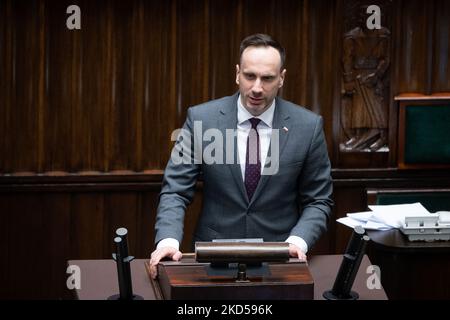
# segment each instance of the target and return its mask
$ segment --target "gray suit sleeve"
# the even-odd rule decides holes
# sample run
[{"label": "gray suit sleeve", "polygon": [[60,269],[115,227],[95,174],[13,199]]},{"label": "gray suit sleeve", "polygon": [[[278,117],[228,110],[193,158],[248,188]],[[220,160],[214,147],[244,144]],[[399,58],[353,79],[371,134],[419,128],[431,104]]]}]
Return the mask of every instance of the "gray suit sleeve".
[{"label": "gray suit sleeve", "polygon": [[300,218],[295,226],[291,231],[291,235],[299,236],[304,239],[310,249],[326,230],[331,213],[333,202],[331,198],[332,191],[331,167],[328,155],[326,142],[323,131],[323,122],[320,116],[317,121],[308,154],[306,157],[303,169],[298,181],[299,189],[299,196],[301,208]]},{"label": "gray suit sleeve", "polygon": [[155,239],[155,244],[165,238],[172,238],[176,239],[181,243],[183,236],[183,232],[185,211],[187,207],[191,202],[194,196],[196,181],[201,169],[200,164],[194,163],[194,131],[192,110],[188,108],[187,118],[185,123],[178,136],[167,165],[164,174],[157,212],[155,227],[156,234]]}]

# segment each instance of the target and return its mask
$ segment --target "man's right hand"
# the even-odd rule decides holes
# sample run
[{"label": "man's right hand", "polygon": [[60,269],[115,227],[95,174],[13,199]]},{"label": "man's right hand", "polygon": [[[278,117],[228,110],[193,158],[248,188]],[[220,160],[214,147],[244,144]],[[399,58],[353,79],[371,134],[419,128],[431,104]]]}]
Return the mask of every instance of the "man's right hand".
[{"label": "man's right hand", "polygon": [[178,249],[171,247],[161,247],[163,248],[159,248],[152,252],[150,260],[150,269],[151,277],[156,280],[157,274],[157,266],[161,259],[162,259],[166,257],[170,258],[174,261],[178,261],[182,258],[182,254]]}]

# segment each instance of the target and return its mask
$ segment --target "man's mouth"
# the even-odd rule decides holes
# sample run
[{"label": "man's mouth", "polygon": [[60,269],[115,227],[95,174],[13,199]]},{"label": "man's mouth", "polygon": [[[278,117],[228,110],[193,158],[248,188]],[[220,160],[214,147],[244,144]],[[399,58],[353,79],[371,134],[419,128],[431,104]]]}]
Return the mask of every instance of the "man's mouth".
[{"label": "man's mouth", "polygon": [[252,104],[260,104],[263,100],[263,98],[255,98],[250,96],[249,99]]}]

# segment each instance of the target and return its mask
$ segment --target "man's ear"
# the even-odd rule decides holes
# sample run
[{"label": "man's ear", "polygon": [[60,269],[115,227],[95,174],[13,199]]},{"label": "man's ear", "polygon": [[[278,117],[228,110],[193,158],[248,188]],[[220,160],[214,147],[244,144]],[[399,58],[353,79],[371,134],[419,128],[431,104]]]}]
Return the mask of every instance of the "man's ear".
[{"label": "man's ear", "polygon": [[286,69],[282,69],[284,70],[280,73],[280,79],[279,88],[281,88],[283,86],[286,72]]},{"label": "man's ear", "polygon": [[240,85],[239,84],[239,75],[240,71],[239,64],[236,64],[236,84]]}]

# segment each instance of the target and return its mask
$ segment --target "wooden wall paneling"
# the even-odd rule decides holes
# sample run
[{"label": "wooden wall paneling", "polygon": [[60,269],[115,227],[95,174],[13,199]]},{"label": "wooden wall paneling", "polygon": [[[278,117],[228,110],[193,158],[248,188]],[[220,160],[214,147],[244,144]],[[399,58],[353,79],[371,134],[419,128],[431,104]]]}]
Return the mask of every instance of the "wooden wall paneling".
[{"label": "wooden wall paneling", "polygon": [[[135,0],[128,4],[118,1],[108,2],[82,1],[78,3],[82,9],[82,30],[68,30],[65,26],[66,9],[70,2],[65,0],[60,2],[42,1],[28,5],[11,1],[2,1],[2,38],[7,45],[2,47],[1,63],[5,72],[1,94],[4,110],[1,126],[0,150],[6,150],[0,168],[4,172],[102,171],[121,170],[137,171],[163,168],[169,155],[171,132],[182,125],[187,107],[210,99],[233,93],[237,88],[233,80],[239,42],[243,36],[256,32],[268,32],[286,46],[288,53],[288,76],[281,95],[290,100],[302,104],[324,115],[327,143],[337,145],[331,118],[336,118],[336,90],[339,80],[336,76],[339,65],[340,14],[344,1],[329,3],[322,1],[217,1],[149,1]],[[449,41],[447,1],[437,0],[429,3],[421,1],[397,1],[391,5],[395,10],[395,58],[392,82],[393,95],[403,91],[439,91],[448,89]],[[344,161],[345,167],[387,165],[384,159],[352,159]],[[330,148],[334,166],[341,166]],[[390,154],[389,165],[393,165],[395,154]]]},{"label": "wooden wall paneling", "polygon": [[69,259],[96,259],[110,257],[104,250],[105,233],[108,226],[107,214],[105,213],[104,194],[100,193],[77,193],[72,195],[71,200],[70,243],[70,250]]},{"label": "wooden wall paneling", "polygon": [[134,35],[133,28],[137,17],[134,13],[134,7],[138,5],[136,1],[130,3],[119,1],[110,2],[111,10],[112,44],[112,56],[114,87],[114,97],[111,106],[110,130],[109,134],[111,138],[111,163],[110,170],[131,170],[135,169],[136,146],[136,123],[135,119],[136,113],[139,108],[133,100],[133,96],[136,92],[133,89],[137,74],[143,74],[138,70],[134,70],[134,59],[137,59],[135,43],[137,37],[139,37],[139,29]]},{"label": "wooden wall paneling", "polygon": [[73,52],[72,65],[72,111],[71,150],[70,166],[67,171],[74,172],[84,171],[93,172],[101,172],[110,170],[110,141],[109,132],[114,79],[112,78],[111,55],[111,39],[113,31],[110,3],[106,4],[90,1],[83,1],[78,3],[81,10],[81,30],[66,30],[66,36],[70,38]]},{"label": "wooden wall paneling", "polygon": [[[78,105],[74,94],[75,90],[73,81],[77,76],[74,66],[77,62],[77,31],[68,30],[65,22],[67,2],[59,2],[45,3],[46,23],[45,32],[43,38],[45,42],[45,90],[40,94],[44,95],[45,105],[42,117],[44,134],[43,143],[43,159],[42,171],[47,172],[62,171],[72,171],[71,164],[77,159],[73,152],[72,131],[74,122],[80,125],[84,124],[78,116],[77,109]],[[89,152],[83,152],[83,157],[87,156]],[[83,144],[76,143],[79,149]]]},{"label": "wooden wall paneling", "polygon": [[131,137],[131,142],[135,149],[132,159],[133,163],[132,167],[134,171],[142,171],[143,167],[143,141],[142,137],[143,129],[143,122],[142,115],[144,107],[144,96],[145,63],[144,59],[145,51],[145,28],[144,1],[138,1],[133,7],[131,35],[129,36],[133,39],[132,48],[132,58],[131,73],[133,78],[131,84],[131,102],[127,108],[130,108],[132,121],[131,128],[135,138]]},{"label": "wooden wall paneling", "polygon": [[[70,234],[70,194],[66,193],[50,193],[43,196],[42,210],[43,222],[43,232],[39,235],[34,235],[42,238],[42,246],[36,254],[38,256],[22,263],[28,263],[33,260],[37,264],[42,264],[43,273],[38,276],[40,280],[40,286],[42,297],[52,299],[69,297],[66,293],[66,280],[70,274],[66,274],[68,255],[70,248],[71,235]],[[34,241],[30,234],[30,241]]]},{"label": "wooden wall paneling", "polygon": [[6,139],[10,139],[8,154],[10,158],[10,164],[14,167],[14,171],[37,171],[38,142],[37,135],[38,127],[37,123],[38,115],[39,94],[40,64],[41,52],[39,44],[41,19],[39,7],[39,3],[29,3],[13,1],[10,3],[6,4],[7,12],[10,16],[7,23],[11,25],[10,36],[8,31],[8,37],[11,37],[11,52],[13,55],[12,59],[8,59],[7,64],[12,63],[11,69],[8,68],[12,73],[7,81],[11,81],[11,85],[7,87],[11,91],[10,104],[10,113],[7,114],[10,122]]},{"label": "wooden wall paneling", "polygon": [[35,299],[45,297],[43,288],[48,275],[49,262],[42,258],[45,256],[50,244],[46,242],[46,222],[44,218],[43,205],[43,201],[42,197],[36,194],[7,194],[8,207],[9,211],[1,213],[8,215],[8,236],[7,243],[9,247],[7,260],[2,262],[6,267],[6,271],[7,277],[6,282],[1,285],[6,287],[6,297],[10,299],[16,299],[25,296],[30,299]]},{"label": "wooden wall paneling", "polygon": [[388,163],[389,167],[396,167],[397,163],[397,145],[398,123],[398,105],[394,100],[395,95],[399,92],[400,82],[400,73],[399,62],[403,59],[402,55],[403,51],[400,44],[397,40],[401,38],[404,32],[402,26],[402,19],[400,18],[403,13],[402,8],[402,1],[396,1],[392,7],[393,12],[392,15],[392,29],[391,31],[393,42],[391,46],[391,55],[392,57],[391,62],[390,75],[391,79],[390,84],[390,94],[389,115],[389,146],[390,150]]},{"label": "wooden wall paneling", "polygon": [[336,31],[331,24],[334,18],[334,11],[329,7],[334,5],[325,1],[319,1],[309,8],[308,21],[308,33],[307,66],[308,73],[307,78],[307,105],[313,111],[319,114],[325,114],[324,108],[330,108],[331,112],[332,102],[323,100],[333,96],[333,85],[329,78],[333,73],[331,63],[335,53],[334,42],[329,40],[334,36]]},{"label": "wooden wall paneling", "polygon": [[[115,71],[115,66],[113,62],[114,55],[113,46],[113,34],[115,31],[114,24],[112,18],[113,14],[112,11],[111,2],[106,7],[103,15],[101,16],[99,30],[104,36],[101,50],[103,58],[99,67],[101,68],[102,72],[99,72],[99,91],[94,91],[96,104],[93,105],[102,111],[103,120],[103,132],[98,132],[99,137],[103,137],[103,163],[102,167],[104,171],[110,171],[113,167],[113,144],[111,132],[114,130],[113,123],[113,106],[116,100],[116,94],[117,86]],[[93,42],[97,41],[96,37],[92,37],[91,41]],[[92,15],[93,23],[95,23],[95,14]],[[86,55],[88,59],[92,55]]]},{"label": "wooden wall paneling", "polygon": [[11,112],[11,93],[12,75],[11,68],[12,64],[11,25],[11,5],[10,1],[2,1],[0,4],[0,43],[2,44],[0,47],[0,70],[2,70],[2,77],[0,77],[0,110],[2,114],[0,117],[0,174],[9,171],[8,167],[11,166],[8,164],[10,157],[5,155],[10,151],[10,146],[11,142],[8,138],[7,132],[9,132],[9,120]]},{"label": "wooden wall paneling", "polygon": [[434,75],[432,74],[433,70],[433,60],[435,60],[435,44],[434,37],[435,39],[434,29],[434,25],[433,21],[435,17],[435,8],[436,0],[432,2],[431,1],[427,3],[427,6],[423,9],[422,14],[425,10],[425,14],[426,19],[425,19],[427,27],[426,30],[426,39],[424,45],[427,49],[426,56],[427,63],[426,68],[427,74],[426,81],[424,81],[426,85],[426,93],[431,95],[432,91],[432,84]]},{"label": "wooden wall paneling", "polygon": [[3,226],[3,230],[0,233],[0,251],[2,254],[0,260],[0,283],[3,283],[0,287],[0,299],[4,299],[8,296],[11,285],[9,280],[13,277],[10,274],[10,261],[14,256],[14,252],[10,252],[14,247],[10,241],[10,230],[9,226],[11,225],[10,217],[11,213],[11,198],[7,195],[2,194],[0,197],[0,226]]},{"label": "wooden wall paneling", "polygon": [[186,111],[188,107],[207,101],[209,98],[209,47],[210,43],[209,34],[209,20],[208,16],[209,8],[209,1],[199,0],[192,1],[188,0],[181,0],[177,2],[176,12],[177,18],[176,26],[177,30],[177,59],[176,63],[177,73],[177,115],[178,119],[177,128],[181,128],[186,116]]},{"label": "wooden wall paneling", "polygon": [[308,5],[309,1],[282,1],[276,3],[277,7],[275,19],[274,23],[275,27],[274,35],[279,42],[285,47],[286,53],[286,60],[285,67],[287,71],[283,88],[280,90],[280,94],[283,98],[303,106],[310,108],[307,104],[308,81],[307,76],[308,71],[307,66],[308,51],[307,46],[309,37],[308,20]]},{"label": "wooden wall paneling", "polygon": [[210,1],[210,56],[209,60],[210,62],[209,75],[208,75],[210,86],[209,94],[212,99],[215,99],[234,94],[239,89],[235,81],[236,77],[236,66],[239,62],[239,55],[240,43],[244,36],[242,30],[242,1],[234,0],[232,1]]},{"label": "wooden wall paneling", "polygon": [[367,209],[367,203],[365,191],[365,188],[360,186],[355,186],[353,187],[335,187],[333,198],[334,196],[335,205],[333,209],[333,214],[332,218],[333,222],[330,229],[330,240],[334,243],[330,247],[330,252],[341,253],[345,251],[352,230],[348,227],[334,221],[340,218],[345,217],[348,213],[366,211]]},{"label": "wooden wall paneling", "polygon": [[433,60],[431,76],[432,76],[431,87],[431,93],[442,92],[450,92],[450,5],[449,1],[441,0],[439,1],[435,1],[434,16],[433,22],[434,26],[433,33],[434,33],[433,40]]},{"label": "wooden wall paneling", "polygon": [[[173,89],[164,90],[174,85],[171,61],[172,50],[171,33],[171,27],[167,28],[167,23],[170,27],[172,16],[170,2],[163,4],[148,4],[143,1],[133,3],[132,9],[126,9],[130,4],[123,4],[123,11],[131,10],[120,39],[114,49],[118,54],[115,62],[117,70],[122,70],[117,75],[117,80],[125,77],[126,81],[119,83],[117,99],[119,103],[117,107],[121,114],[114,123],[121,128],[114,130],[113,141],[122,141],[114,149],[113,160],[123,153],[130,153],[124,164],[116,167],[118,169],[141,171],[149,161],[144,159],[150,159],[154,164],[160,155],[158,151],[159,147],[158,130],[164,132],[161,136],[165,138],[162,145],[170,144],[168,132],[172,132],[163,124],[171,122],[170,112],[172,113],[169,101],[175,101],[166,96],[175,94]],[[123,14],[115,14],[116,24],[123,24]],[[155,124],[160,124],[156,120],[161,120],[161,127],[155,130]],[[129,48],[122,46],[129,40]],[[148,59],[147,54],[151,49],[152,55]],[[151,90],[152,96],[145,90]],[[142,145],[150,143],[146,148]],[[154,9],[158,17],[155,17]],[[126,118],[127,123],[123,124]]]},{"label": "wooden wall paneling", "polygon": [[309,20],[308,24],[310,29],[308,48],[308,76],[310,99],[307,104],[311,110],[323,116],[324,124],[324,131],[328,144],[328,150],[332,157],[332,147],[333,107],[335,88],[340,83],[335,83],[339,69],[339,65],[336,65],[336,52],[340,52],[339,51],[334,38],[339,31],[340,24],[336,24],[335,21],[339,21],[340,17],[337,14],[336,2],[319,1],[315,3],[313,7],[309,10]]},{"label": "wooden wall paneling", "polygon": [[242,26],[243,34],[242,38],[252,34],[259,33],[265,33],[270,35],[276,38],[277,34],[274,34],[274,21],[275,5],[274,1],[268,0],[255,1],[251,0],[242,0]]},{"label": "wooden wall paneling", "polygon": [[103,257],[110,258],[112,253],[117,251],[113,241],[116,236],[115,232],[118,228],[125,227],[128,231],[128,246],[130,255],[135,255],[136,251],[137,251],[138,233],[139,202],[139,194],[135,192],[111,192],[104,195],[104,230],[103,234],[104,236],[101,242],[103,245]]},{"label": "wooden wall paneling", "polygon": [[47,27],[47,21],[46,16],[47,16],[45,3],[40,1],[39,6],[39,15],[40,19],[39,34],[39,76],[38,83],[39,99],[37,102],[37,133],[36,132],[37,141],[36,142],[38,150],[37,159],[37,164],[36,168],[37,172],[43,172],[45,164],[44,143],[44,133],[45,127],[44,118],[47,102],[47,97],[45,93],[46,88],[45,75],[45,63],[46,45],[45,43]]},{"label": "wooden wall paneling", "polygon": [[394,17],[401,20],[399,34],[400,38],[396,39],[394,43],[399,51],[399,55],[395,65],[398,70],[398,78],[394,80],[398,83],[398,92],[414,92],[428,94],[429,74],[428,68],[429,66],[429,55],[431,49],[426,46],[430,43],[427,40],[430,35],[430,19],[429,15],[430,11],[429,7],[432,6],[433,2],[425,2],[417,0],[411,1],[402,1],[397,2],[401,9],[401,14]]},{"label": "wooden wall paneling", "polygon": [[[339,157],[340,153],[339,148],[342,133],[341,124],[341,120],[342,114],[341,109],[342,71],[343,73],[342,63],[342,48],[343,44],[342,37],[334,37],[333,41],[336,52],[340,52],[341,54],[334,54],[334,63],[335,71],[333,79],[334,84],[333,97],[333,103],[332,101],[333,108],[332,112],[327,115],[331,118],[332,128],[326,135],[326,139],[328,144],[328,150],[332,168],[339,167]],[[336,3],[334,19],[334,29],[339,30],[339,34],[342,34],[344,29],[343,9],[344,7],[343,0],[338,0]]]},{"label": "wooden wall paneling", "polygon": [[[64,34],[61,36],[67,39],[67,52],[63,52],[63,58],[66,57],[67,68],[70,73],[62,75],[64,80],[69,83],[70,91],[69,96],[65,97],[65,107],[70,108],[69,117],[70,125],[69,129],[70,133],[68,141],[63,147],[66,152],[66,163],[64,171],[75,172],[82,171],[83,169],[92,170],[100,170],[98,162],[93,161],[96,151],[95,146],[92,146],[92,141],[96,136],[93,132],[97,126],[91,121],[96,112],[89,104],[83,104],[83,98],[84,94],[83,89],[84,85],[83,80],[83,50],[86,46],[83,42],[85,37],[82,36],[89,33],[88,18],[90,13],[86,2],[79,2],[81,13],[81,30],[69,30],[62,25],[58,28],[64,29]],[[61,17],[66,12],[66,8],[73,3],[67,2],[62,2],[63,6],[58,9],[51,18],[62,24]],[[66,18],[69,15],[65,14]]]},{"label": "wooden wall paneling", "polygon": [[170,134],[179,127],[177,113],[176,52],[176,1],[143,1],[144,20],[143,37],[144,54],[141,67],[144,73],[143,87],[144,95],[142,114],[142,166],[146,169],[157,169],[165,167],[172,145]]}]

